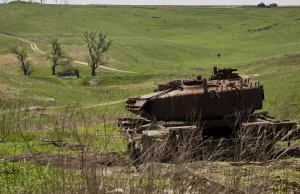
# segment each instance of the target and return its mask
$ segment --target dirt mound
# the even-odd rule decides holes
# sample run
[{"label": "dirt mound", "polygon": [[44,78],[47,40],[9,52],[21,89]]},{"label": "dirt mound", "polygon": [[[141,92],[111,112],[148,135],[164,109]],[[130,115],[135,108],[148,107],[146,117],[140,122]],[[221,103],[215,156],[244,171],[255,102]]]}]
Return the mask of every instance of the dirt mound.
[{"label": "dirt mound", "polygon": [[45,153],[38,152],[34,153],[26,153],[12,156],[8,156],[4,159],[13,162],[30,162],[35,163],[41,165],[49,165],[61,168],[80,170],[80,169],[99,168],[107,166],[112,167],[121,166],[126,166],[130,165],[130,162],[124,154],[114,153],[79,153],[78,156],[71,155],[65,154],[59,154]]},{"label": "dirt mound", "polygon": [[[202,169],[205,167],[196,163],[192,163],[180,165],[176,164],[171,164],[151,162],[142,164],[139,168],[139,173],[146,174],[155,172],[154,177],[158,179],[166,180],[168,179],[172,185],[171,188],[175,191],[181,191],[178,193],[205,193],[236,194],[243,194],[246,193],[238,188],[233,188],[232,186],[224,185],[210,179],[211,178],[204,177],[208,174],[198,173],[196,172],[200,169]],[[190,167],[196,168],[194,169]],[[173,192],[176,193],[178,192]]]},{"label": "dirt mound", "polygon": [[177,183],[182,186],[182,183],[185,183],[187,188],[188,188],[187,191],[193,193],[197,191],[197,192],[204,193],[210,193],[235,194],[244,194],[245,192],[240,190],[237,188],[229,188],[203,177],[194,175],[190,173],[186,173],[178,172],[179,173],[174,173],[173,178],[174,182]]}]

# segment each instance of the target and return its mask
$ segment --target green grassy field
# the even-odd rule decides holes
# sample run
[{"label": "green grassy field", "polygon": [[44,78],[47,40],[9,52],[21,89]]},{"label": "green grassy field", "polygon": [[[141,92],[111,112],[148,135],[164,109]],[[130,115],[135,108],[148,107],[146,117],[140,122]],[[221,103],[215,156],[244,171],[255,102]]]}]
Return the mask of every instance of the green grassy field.
[{"label": "green grassy field", "polygon": [[[299,36],[300,28],[299,8],[259,9],[255,8],[193,7],[143,6],[95,6],[16,4],[0,4],[0,151],[0,159],[26,153],[45,153],[50,159],[54,155],[66,155],[84,160],[93,156],[94,152],[118,152],[126,150],[126,141],[118,136],[117,118],[131,115],[124,110],[124,102],[106,106],[102,103],[117,101],[152,92],[158,84],[173,79],[193,78],[198,75],[210,76],[214,67],[237,67],[240,74],[249,76],[254,80],[260,80],[265,89],[264,111],[268,111],[279,118],[300,121],[300,40]],[[88,189],[93,180],[101,179],[102,183],[96,183],[97,187],[103,183],[110,189],[111,185],[127,189],[143,187],[145,191],[173,187],[177,192],[178,180],[168,175],[169,171],[181,173],[182,168],[172,169],[158,168],[161,174],[153,176],[153,169],[138,175],[123,173],[107,177],[97,171],[70,166],[62,171],[59,163],[56,168],[34,158],[31,164],[0,160],[0,183],[6,187],[0,188],[0,193],[47,193],[53,188],[58,192],[68,191],[76,193]],[[73,63],[80,71],[81,78],[52,76],[50,63],[45,56],[34,52],[30,45],[12,37],[18,37],[33,41],[43,52],[50,52],[48,40],[50,36],[57,36],[67,54],[77,60],[84,61],[88,53],[82,37],[84,30],[105,30],[115,41],[106,56],[110,67],[136,73],[124,73],[98,68],[96,77],[90,77],[90,67]],[[225,184],[239,188],[260,188],[258,181],[270,181],[268,188],[284,193],[289,185],[271,181],[284,180],[295,181],[299,185],[299,173],[294,166],[299,164],[299,159],[287,160],[289,171],[282,170],[281,163],[268,167],[263,175],[258,175],[248,166],[235,169],[227,163],[213,163],[214,169],[220,169],[216,174],[209,166],[205,166],[209,177],[221,184]],[[32,76],[23,76],[17,60],[9,51],[9,46],[16,43],[27,49],[34,71]],[[66,146],[40,145],[44,139],[66,142]],[[81,143],[86,146],[84,150],[75,150],[69,149]],[[186,168],[202,169],[201,163]],[[57,72],[62,71],[62,67],[58,67]],[[261,170],[265,167],[253,167]],[[36,186],[31,184],[36,181]]]},{"label": "green grassy field", "polygon": [[[34,42],[44,51],[49,51],[48,37],[56,34],[69,55],[76,59],[84,61],[87,53],[81,34],[86,30],[103,30],[108,32],[110,37],[114,39],[114,44],[107,55],[109,62],[108,66],[124,70],[138,72],[134,74],[116,73],[98,69],[98,76],[94,82],[98,87],[86,87],[91,79],[88,67],[78,65],[84,78],[80,80],[70,79],[63,79],[51,76],[50,67],[50,62],[45,60],[44,56],[35,53],[27,46],[34,68],[34,76],[27,78],[20,76],[20,71],[8,58],[12,60],[7,47],[13,42],[19,42],[14,39],[0,36],[1,69],[3,69],[1,78],[7,87],[11,86],[21,97],[54,98],[57,104],[63,104],[80,102],[84,104],[94,103],[108,99],[118,99],[151,91],[158,82],[175,78],[193,77],[200,74],[209,75],[213,66],[226,67],[238,67],[241,73],[269,74],[255,78],[262,80],[266,88],[267,104],[276,100],[281,101],[291,93],[299,94],[299,88],[296,81],[299,68],[298,57],[300,49],[298,8],[263,9],[247,8],[153,7],[86,6],[80,6],[66,5],[62,6],[52,5],[1,5],[0,32],[28,39]],[[296,80],[289,84],[289,79],[285,79],[284,83],[276,79],[285,75],[286,71],[282,71],[282,65],[290,68],[283,68],[288,71],[291,79]],[[24,87],[19,84],[20,82],[29,84]],[[139,88],[132,86],[137,83],[141,84]],[[54,91],[61,87],[59,94]],[[217,53],[221,53],[221,58],[217,58]],[[129,89],[123,91],[125,84]],[[111,90],[111,86],[119,86]]]}]

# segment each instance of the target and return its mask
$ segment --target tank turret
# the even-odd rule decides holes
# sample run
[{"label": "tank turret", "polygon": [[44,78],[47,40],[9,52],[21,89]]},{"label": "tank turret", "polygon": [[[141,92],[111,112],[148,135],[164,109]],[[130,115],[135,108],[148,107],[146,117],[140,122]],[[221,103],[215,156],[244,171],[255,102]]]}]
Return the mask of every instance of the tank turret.
[{"label": "tank turret", "polygon": [[252,82],[242,79],[237,73],[232,73],[238,69],[230,68],[218,69],[214,67],[214,74],[208,79],[199,76],[195,79],[185,80],[174,80],[166,84],[160,84],[154,93],[134,98],[128,99],[126,109],[145,118],[150,119],[176,121],[180,120],[200,118],[205,120],[212,119],[217,119],[221,118],[225,115],[232,114],[236,112],[245,113],[253,113],[254,111],[262,109],[264,97],[264,91],[259,82]]},{"label": "tank turret", "polygon": [[254,112],[263,108],[264,94],[264,90],[259,81],[252,81],[248,78],[244,79],[236,73],[237,68],[226,68],[220,69],[214,67],[212,76],[208,78],[202,78],[202,76],[198,76],[194,79],[180,80],[174,80],[164,84],[159,84],[153,93],[133,98],[129,98],[126,102],[126,109],[138,116],[135,118],[120,118],[118,124],[122,133],[128,140],[128,152],[135,163],[149,160],[160,161],[178,161],[178,159],[184,162],[194,159],[200,159],[209,160],[221,158],[232,158],[235,160],[255,160],[268,159],[275,155],[274,148],[277,141],[290,139],[293,133],[299,133],[299,126],[297,127],[296,122],[286,120],[281,121],[269,116],[267,112],[257,113]]}]

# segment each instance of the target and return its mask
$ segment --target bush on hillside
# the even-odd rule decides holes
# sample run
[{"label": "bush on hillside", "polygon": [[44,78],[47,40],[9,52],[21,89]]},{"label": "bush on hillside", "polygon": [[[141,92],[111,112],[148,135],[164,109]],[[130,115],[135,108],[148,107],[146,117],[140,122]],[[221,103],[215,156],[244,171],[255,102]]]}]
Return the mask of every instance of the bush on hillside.
[{"label": "bush on hillside", "polygon": [[79,70],[75,67],[71,65],[69,65],[64,67],[63,67],[61,71],[57,73],[57,76],[60,77],[71,77],[76,76],[77,78],[81,78]]},{"label": "bush on hillside", "polygon": [[264,3],[262,1],[261,3],[256,6],[259,7],[264,7],[262,8],[266,7]]},{"label": "bush on hillside", "polygon": [[68,67],[64,67],[61,71],[57,73],[58,78],[59,77],[63,77],[76,76],[72,68]]},{"label": "bush on hillside", "polygon": [[257,7],[262,8],[267,8],[278,7],[277,3],[273,3],[269,5],[265,5],[262,1],[261,3],[257,5]]},{"label": "bush on hillside", "polygon": [[269,5],[271,6],[269,7],[278,7],[277,3],[273,3]]}]

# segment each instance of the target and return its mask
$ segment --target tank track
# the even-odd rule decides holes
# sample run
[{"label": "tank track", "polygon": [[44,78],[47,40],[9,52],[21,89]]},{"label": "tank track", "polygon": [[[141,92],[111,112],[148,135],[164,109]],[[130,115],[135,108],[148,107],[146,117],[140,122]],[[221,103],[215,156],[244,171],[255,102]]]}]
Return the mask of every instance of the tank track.
[{"label": "tank track", "polygon": [[134,163],[138,164],[146,161],[169,162],[177,163],[198,160],[230,160],[239,161],[248,160],[255,161],[268,160],[276,157],[275,144],[279,141],[288,141],[300,138],[300,126],[295,122],[286,120],[280,121],[268,115],[268,113],[257,113],[251,114],[246,117],[238,118],[232,115],[225,115],[222,120],[208,120],[192,121],[188,122],[184,121],[169,122],[153,121],[141,118],[123,118],[119,119],[118,126],[120,127],[121,133],[128,141],[127,151]]}]

